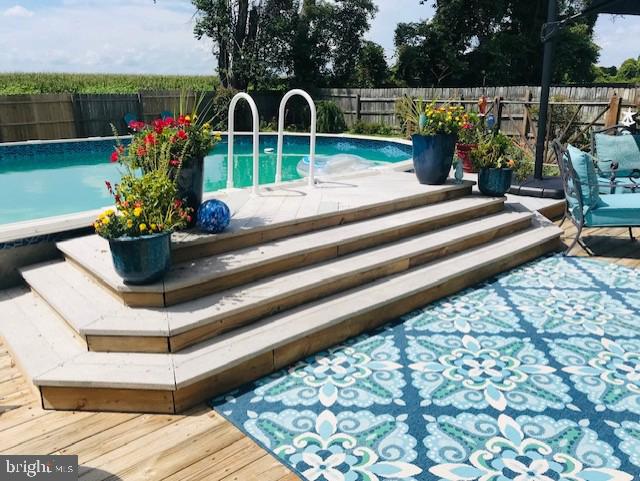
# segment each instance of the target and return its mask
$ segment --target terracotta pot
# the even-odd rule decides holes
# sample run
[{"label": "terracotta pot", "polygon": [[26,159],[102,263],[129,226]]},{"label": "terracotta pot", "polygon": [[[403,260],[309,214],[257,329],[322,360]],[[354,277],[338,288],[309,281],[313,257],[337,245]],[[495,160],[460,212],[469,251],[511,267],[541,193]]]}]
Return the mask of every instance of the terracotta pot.
[{"label": "terracotta pot", "polygon": [[456,146],[456,156],[463,161],[463,168],[464,172],[471,173],[475,173],[478,171],[474,168],[471,157],[471,152],[477,148],[477,144],[469,144],[458,143]]}]

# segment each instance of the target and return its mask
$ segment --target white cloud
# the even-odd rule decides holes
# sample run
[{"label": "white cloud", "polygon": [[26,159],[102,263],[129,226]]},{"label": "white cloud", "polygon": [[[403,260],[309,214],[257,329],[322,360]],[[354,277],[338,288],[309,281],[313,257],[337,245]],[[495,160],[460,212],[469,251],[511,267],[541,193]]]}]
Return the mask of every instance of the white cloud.
[{"label": "white cloud", "polygon": [[6,9],[3,13],[3,17],[26,17],[24,18],[32,17],[35,13],[20,5],[16,5]]},{"label": "white cloud", "polygon": [[37,14],[18,22],[0,17],[0,64],[3,71],[98,72],[177,74],[213,74],[215,69],[215,60],[211,52],[211,43],[207,40],[197,41],[193,35],[193,9],[189,2],[161,1],[154,5],[151,0],[112,0],[108,2],[91,0],[82,1],[67,0],[42,8],[34,8]]}]

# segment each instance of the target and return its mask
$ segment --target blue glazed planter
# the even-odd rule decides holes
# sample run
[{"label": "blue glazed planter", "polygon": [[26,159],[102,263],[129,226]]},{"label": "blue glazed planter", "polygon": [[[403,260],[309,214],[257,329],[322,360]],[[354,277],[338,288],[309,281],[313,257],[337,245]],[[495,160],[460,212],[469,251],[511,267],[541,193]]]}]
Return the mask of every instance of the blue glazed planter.
[{"label": "blue glazed planter", "polygon": [[128,284],[147,284],[161,279],[171,266],[171,232],[165,232],[136,238],[130,237],[123,237],[109,240],[114,268],[118,274]]},{"label": "blue glazed planter", "polygon": [[497,168],[483,168],[479,170],[478,179],[478,188],[484,195],[497,197],[502,196],[507,192],[508,192],[511,186],[513,173],[512,169],[506,168],[499,169]]},{"label": "blue glazed planter", "polygon": [[451,169],[457,137],[456,135],[446,134],[442,134],[426,136],[419,134],[412,135],[413,149],[413,160],[415,172],[418,179],[421,184],[435,185],[440,185],[445,183]]}]

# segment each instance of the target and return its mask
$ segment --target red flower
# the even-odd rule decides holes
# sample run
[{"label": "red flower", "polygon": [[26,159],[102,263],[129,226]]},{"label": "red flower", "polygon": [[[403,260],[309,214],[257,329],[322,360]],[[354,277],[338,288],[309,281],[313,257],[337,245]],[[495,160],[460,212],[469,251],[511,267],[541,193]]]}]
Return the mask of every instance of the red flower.
[{"label": "red flower", "polygon": [[115,197],[115,200],[117,204],[120,204],[121,202],[121,198],[119,194],[117,194],[113,197]]},{"label": "red flower", "polygon": [[183,130],[178,130],[177,135],[177,137],[181,140],[185,140],[188,138],[188,134]]},{"label": "red flower", "polygon": [[153,123],[154,129],[156,133],[161,134],[163,131],[165,126],[164,121],[160,119],[157,119],[153,121]]},{"label": "red flower", "polygon": [[153,133],[149,133],[145,135],[144,140],[145,144],[150,145],[155,145],[156,143],[156,137]]},{"label": "red flower", "polygon": [[128,126],[131,130],[136,131],[141,131],[144,127],[145,126],[144,122],[134,120],[129,122]]},{"label": "red flower", "polygon": [[177,209],[181,207],[182,205],[182,201],[179,199],[175,199],[174,202],[174,207]]},{"label": "red flower", "polygon": [[113,163],[118,162],[119,158],[119,154],[118,151],[115,150],[111,153],[110,160]]},{"label": "red flower", "polygon": [[190,215],[187,215],[186,218],[187,222],[191,222],[192,218]]},{"label": "red flower", "polygon": [[175,121],[172,117],[166,117],[164,120],[164,125],[165,127],[169,127],[173,125],[174,125]]},{"label": "red flower", "polygon": [[117,149],[119,153],[123,153],[125,150],[124,146],[120,145]]},{"label": "red flower", "polygon": [[145,147],[143,146],[139,146],[136,152],[138,157],[144,157],[147,153],[147,151]]},{"label": "red flower", "polygon": [[182,162],[178,159],[173,159],[169,162],[171,166],[175,167],[179,167],[181,163]]}]

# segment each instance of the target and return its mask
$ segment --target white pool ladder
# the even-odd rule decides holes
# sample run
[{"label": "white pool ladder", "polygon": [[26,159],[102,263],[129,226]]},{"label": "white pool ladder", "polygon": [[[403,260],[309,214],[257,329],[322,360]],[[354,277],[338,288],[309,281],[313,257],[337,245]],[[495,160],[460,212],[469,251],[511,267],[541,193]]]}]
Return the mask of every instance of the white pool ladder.
[{"label": "white pool ladder", "polygon": [[281,101],[279,109],[278,131],[277,154],[277,158],[275,182],[279,184],[282,180],[282,170],[283,148],[284,134],[285,108],[289,99],[295,95],[299,95],[306,99],[309,105],[311,114],[310,137],[309,171],[308,184],[312,188],[315,184],[314,174],[316,139],[316,109],[315,104],[312,98],[306,91],[299,89],[293,89],[285,94]]},{"label": "white pool ladder", "polygon": [[234,164],[233,160],[234,144],[234,120],[235,110],[238,102],[242,99],[247,101],[251,109],[253,122],[252,125],[253,151],[252,157],[253,159],[253,171],[252,175],[253,181],[252,193],[259,196],[259,116],[257,106],[251,96],[246,93],[242,92],[235,95],[232,99],[229,107],[228,128],[227,183],[227,189],[234,189]]}]

